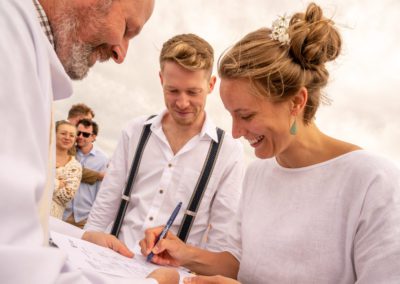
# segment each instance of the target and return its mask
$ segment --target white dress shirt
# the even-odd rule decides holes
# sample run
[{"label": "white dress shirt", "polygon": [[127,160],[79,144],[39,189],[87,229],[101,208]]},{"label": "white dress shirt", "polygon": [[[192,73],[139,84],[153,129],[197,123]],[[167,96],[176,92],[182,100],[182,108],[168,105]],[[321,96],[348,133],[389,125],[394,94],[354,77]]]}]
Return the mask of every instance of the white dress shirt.
[{"label": "white dress shirt", "polygon": [[[146,145],[136,179],[134,183],[130,201],[121,230],[119,238],[132,248],[143,238],[145,229],[165,224],[178,202],[182,201],[183,205],[171,229],[172,233],[177,233],[183,217],[204,164],[210,145],[211,140],[217,140],[216,127],[207,116],[203,125],[201,132],[190,140],[174,155],[162,129],[161,121],[166,111],[149,120],[147,116],[132,120],[123,131],[119,142],[113,156],[85,228],[86,230],[110,231],[119,206],[122,195],[143,126],[150,123],[152,132]],[[206,247],[211,250],[219,251],[221,246],[225,243],[228,226],[227,222],[237,211],[244,168],[243,161],[243,151],[240,142],[233,139],[229,134],[225,133],[224,140],[189,236],[187,242],[194,245],[201,245],[210,224]]]}]

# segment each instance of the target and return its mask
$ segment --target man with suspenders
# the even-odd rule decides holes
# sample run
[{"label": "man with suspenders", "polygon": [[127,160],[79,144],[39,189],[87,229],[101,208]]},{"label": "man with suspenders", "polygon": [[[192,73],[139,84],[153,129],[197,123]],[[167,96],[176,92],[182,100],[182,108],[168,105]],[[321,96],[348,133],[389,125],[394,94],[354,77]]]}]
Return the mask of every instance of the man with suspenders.
[{"label": "man with suspenders", "polygon": [[115,151],[85,227],[86,231],[105,231],[117,236],[131,249],[142,239],[147,228],[164,225],[171,213],[179,202],[183,203],[182,208],[171,227],[171,231],[190,244],[217,251],[224,246],[230,220],[237,210],[244,168],[243,151],[240,143],[214,125],[205,109],[206,98],[212,92],[217,78],[212,76],[213,58],[213,49],[205,40],[193,34],[183,34],[174,37],[164,43],[160,56],[160,79],[163,90],[166,110],[155,116],[145,116],[131,120],[124,130]]}]

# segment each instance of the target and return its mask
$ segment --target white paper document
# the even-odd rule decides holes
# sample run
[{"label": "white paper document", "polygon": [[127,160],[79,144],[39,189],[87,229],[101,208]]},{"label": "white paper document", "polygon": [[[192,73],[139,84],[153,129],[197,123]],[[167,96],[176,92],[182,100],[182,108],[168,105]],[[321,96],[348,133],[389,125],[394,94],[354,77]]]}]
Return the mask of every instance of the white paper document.
[{"label": "white paper document", "polygon": [[[110,249],[79,239],[51,231],[51,236],[53,241],[59,248],[67,253],[70,263],[78,269],[93,270],[99,272],[121,277],[129,277],[144,278],[155,269],[160,268],[160,266],[147,262],[145,257],[139,254],[135,254],[134,258],[127,258]],[[182,268],[177,268],[180,275],[180,282],[182,283],[184,277],[194,276]]]}]

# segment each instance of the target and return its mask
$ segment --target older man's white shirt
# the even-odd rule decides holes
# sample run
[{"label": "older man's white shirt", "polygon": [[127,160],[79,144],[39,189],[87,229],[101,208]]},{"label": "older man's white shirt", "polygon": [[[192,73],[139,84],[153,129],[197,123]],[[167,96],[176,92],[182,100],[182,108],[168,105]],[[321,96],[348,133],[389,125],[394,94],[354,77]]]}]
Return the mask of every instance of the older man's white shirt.
[{"label": "older man's white shirt", "polygon": [[[66,260],[66,254],[57,249],[42,246],[47,237],[39,217],[39,205],[47,180],[53,180],[52,174],[47,175],[49,167],[49,154],[54,157],[54,149],[49,149],[49,142],[51,135],[52,100],[69,97],[72,92],[70,81],[40,26],[31,0],[9,0],[0,2],[0,28],[1,32],[0,51],[1,58],[0,71],[0,127],[2,135],[0,142],[0,222],[1,226],[0,241],[0,283],[29,283],[33,284],[60,283],[117,283],[112,279],[93,272],[73,270]],[[134,283],[156,283],[157,281],[150,279],[134,281]],[[131,279],[119,279],[118,283],[133,283]],[[45,198],[50,202],[51,190]],[[46,227],[49,219],[43,219]]]}]

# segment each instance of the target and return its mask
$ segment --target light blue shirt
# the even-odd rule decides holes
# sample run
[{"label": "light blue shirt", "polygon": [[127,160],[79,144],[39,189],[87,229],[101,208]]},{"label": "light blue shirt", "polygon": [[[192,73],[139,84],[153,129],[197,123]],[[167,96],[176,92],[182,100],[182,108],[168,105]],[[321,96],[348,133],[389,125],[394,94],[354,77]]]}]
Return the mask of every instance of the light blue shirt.
[{"label": "light blue shirt", "polygon": [[[87,219],[101,184],[101,182],[99,181],[92,185],[85,183],[81,183],[72,201],[68,203],[67,207],[64,213],[63,220],[67,219],[73,212],[74,216],[75,222],[79,222],[83,220]],[[103,172],[105,171],[108,163],[108,159],[104,153],[100,150],[94,146],[90,152],[85,155],[78,149],[76,156],[76,159],[81,163],[82,167],[96,171]]]}]

